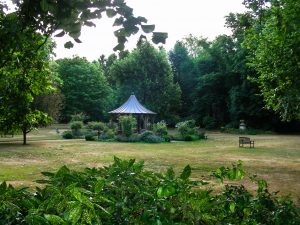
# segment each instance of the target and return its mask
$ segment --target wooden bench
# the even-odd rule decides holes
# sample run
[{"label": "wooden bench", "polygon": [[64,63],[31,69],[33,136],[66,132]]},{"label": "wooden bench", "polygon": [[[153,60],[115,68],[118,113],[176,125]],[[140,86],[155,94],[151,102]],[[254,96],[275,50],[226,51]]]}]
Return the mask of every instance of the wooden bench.
[{"label": "wooden bench", "polygon": [[244,147],[244,144],[249,144],[251,149],[252,146],[254,149],[254,140],[252,140],[248,137],[239,137],[239,147]]}]

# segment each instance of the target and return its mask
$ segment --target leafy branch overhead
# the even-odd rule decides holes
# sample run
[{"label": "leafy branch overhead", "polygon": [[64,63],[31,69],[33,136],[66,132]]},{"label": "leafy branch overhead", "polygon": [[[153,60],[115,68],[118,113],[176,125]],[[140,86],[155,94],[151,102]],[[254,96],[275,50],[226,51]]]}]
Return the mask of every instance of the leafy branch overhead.
[{"label": "leafy branch overhead", "polygon": [[[85,0],[87,1],[75,0],[71,1],[67,0],[62,0],[58,1],[52,0],[41,0],[33,2],[29,0],[20,1],[16,1],[18,14],[22,20],[25,27],[29,26],[34,27],[36,31],[40,31],[44,34],[49,36],[56,33],[55,37],[60,37],[67,35],[74,39],[75,42],[80,43],[81,30],[83,26],[96,26],[94,22],[97,19],[101,19],[104,12],[108,18],[115,18],[114,26],[120,27],[115,33],[119,44],[115,47],[115,50],[123,50],[128,37],[135,34],[141,29],[144,33],[153,33],[153,42],[157,44],[160,43],[164,43],[167,37],[167,33],[154,33],[155,25],[148,25],[146,18],[139,16],[134,16],[133,9],[126,4],[124,0]],[[70,41],[65,44],[66,49],[73,47]]]}]

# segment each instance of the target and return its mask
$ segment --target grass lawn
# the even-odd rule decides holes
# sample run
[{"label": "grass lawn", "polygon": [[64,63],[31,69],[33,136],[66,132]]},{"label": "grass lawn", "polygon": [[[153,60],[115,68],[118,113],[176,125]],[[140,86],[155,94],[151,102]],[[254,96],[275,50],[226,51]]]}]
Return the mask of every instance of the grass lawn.
[{"label": "grass lawn", "polygon": [[[238,148],[238,135],[225,134],[214,132],[208,133],[208,139],[195,142],[181,142],[158,144],[130,143],[121,143],[87,142],[83,140],[61,140],[53,127],[43,129],[30,135],[28,139],[30,143],[25,146],[14,140],[21,140],[19,136],[12,138],[0,138],[0,182],[5,180],[15,185],[35,186],[34,180],[41,178],[40,172],[45,171],[56,171],[61,165],[67,165],[72,168],[79,169],[86,167],[99,167],[111,163],[114,155],[125,159],[134,158],[145,161],[146,168],[157,171],[164,171],[171,166],[177,171],[181,170],[185,165],[190,164],[193,169],[192,177],[196,179],[203,177],[208,179],[209,172],[223,165],[228,165],[239,160],[243,160],[246,171],[250,174],[255,173],[264,178],[269,182],[271,190],[275,191],[280,189],[280,193],[285,194],[291,193],[295,200],[300,194],[300,135],[247,135],[255,140],[255,149],[243,148]],[[245,185],[254,188],[253,185],[245,181]],[[49,140],[41,140],[46,138]]]}]

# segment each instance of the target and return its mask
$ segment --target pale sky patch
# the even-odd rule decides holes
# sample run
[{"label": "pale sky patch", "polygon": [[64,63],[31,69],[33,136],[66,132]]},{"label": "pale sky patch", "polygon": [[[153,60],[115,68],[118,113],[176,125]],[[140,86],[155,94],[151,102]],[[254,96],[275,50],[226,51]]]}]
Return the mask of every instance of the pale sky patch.
[{"label": "pale sky patch", "polygon": [[[126,0],[127,4],[134,9],[134,15],[139,16],[145,16],[148,20],[148,24],[156,24],[156,32],[167,32],[169,37],[164,47],[168,50],[172,49],[177,40],[180,40],[190,34],[197,36],[207,37],[211,40],[217,36],[223,34],[231,34],[230,30],[225,27],[225,16],[232,12],[234,13],[246,11],[241,0],[155,0]],[[110,19],[104,17],[96,22],[97,27],[83,27],[80,38],[83,43],[77,44],[71,49],[64,49],[64,43],[70,39],[66,38],[54,38],[57,44],[56,53],[56,58],[70,57],[77,55],[92,60],[96,59],[103,54],[107,56],[113,52],[113,47],[117,44],[117,40],[114,36],[112,32],[118,28],[112,26],[114,18]],[[126,43],[126,49],[133,49],[140,34],[137,34]]]}]

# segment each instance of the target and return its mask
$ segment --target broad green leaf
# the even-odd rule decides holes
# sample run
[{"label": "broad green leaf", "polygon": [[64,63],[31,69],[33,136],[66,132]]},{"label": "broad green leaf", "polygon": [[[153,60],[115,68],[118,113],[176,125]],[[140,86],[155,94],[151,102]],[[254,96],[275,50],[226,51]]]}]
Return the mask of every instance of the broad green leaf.
[{"label": "broad green leaf", "polygon": [[65,35],[65,31],[61,31],[61,32],[55,35],[55,37],[63,37]]},{"label": "broad green leaf", "polygon": [[122,17],[118,17],[120,18],[116,18],[114,22],[113,26],[121,26],[123,24],[124,18]]},{"label": "broad green leaf", "polygon": [[91,27],[96,27],[96,26],[93,22],[89,21],[85,21],[84,24],[85,25]]},{"label": "broad green leaf", "polygon": [[70,41],[69,41],[65,43],[64,46],[64,47],[69,49],[73,47],[75,45]]},{"label": "broad green leaf", "polygon": [[186,180],[190,177],[191,173],[191,169],[190,165],[187,165],[184,169],[180,176],[181,179]]},{"label": "broad green leaf", "polygon": [[110,18],[114,17],[117,13],[114,9],[107,9],[106,12],[107,16]]},{"label": "broad green leaf", "polygon": [[70,32],[69,35],[71,37],[75,40],[76,39],[81,35],[81,32],[79,31],[75,32]]},{"label": "broad green leaf", "polygon": [[65,224],[67,223],[60,217],[56,215],[46,214],[44,215],[46,219],[50,222],[51,222],[52,225],[56,225]]},{"label": "broad green leaf", "polygon": [[82,43],[83,42],[79,39],[77,38],[73,39],[78,43]]},{"label": "broad green leaf", "polygon": [[72,224],[77,224],[77,223],[80,218],[82,214],[82,208],[80,204],[79,206],[77,206],[71,209],[68,213],[68,221],[72,222]]},{"label": "broad green leaf", "polygon": [[234,212],[235,210],[235,206],[236,206],[235,202],[231,202],[229,207],[231,212]]},{"label": "broad green leaf", "polygon": [[165,44],[166,42],[166,38],[167,40],[168,35],[167,33],[157,32],[153,32],[153,34],[152,39],[153,43],[157,44],[161,43]]},{"label": "broad green leaf", "polygon": [[175,195],[176,190],[174,186],[170,185],[166,185],[166,186],[159,187],[157,191],[157,196],[160,197],[168,197],[173,195],[174,193]]},{"label": "broad green leaf", "polygon": [[112,49],[115,51],[123,51],[125,47],[126,46],[122,43],[120,43]]},{"label": "broad green leaf", "polygon": [[155,25],[141,25],[142,30],[146,33],[150,33],[154,31],[155,27]]}]

